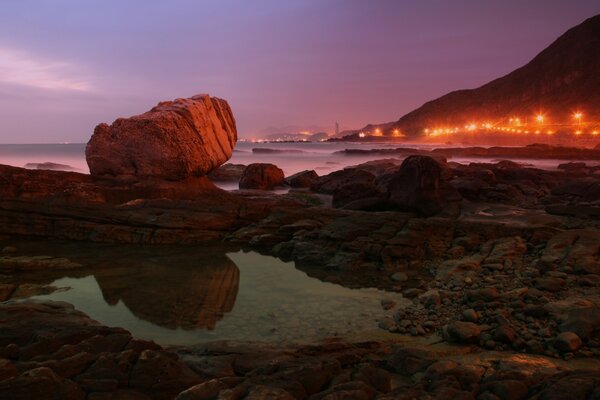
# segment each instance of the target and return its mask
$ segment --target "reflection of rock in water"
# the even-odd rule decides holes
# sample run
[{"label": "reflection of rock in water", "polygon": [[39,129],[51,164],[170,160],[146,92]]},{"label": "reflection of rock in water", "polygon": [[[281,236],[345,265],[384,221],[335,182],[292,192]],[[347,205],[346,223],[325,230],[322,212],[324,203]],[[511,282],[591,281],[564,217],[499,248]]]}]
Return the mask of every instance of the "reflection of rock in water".
[{"label": "reflection of rock in water", "polygon": [[94,274],[105,299],[110,304],[116,304],[120,299],[133,314],[142,319],[167,328],[196,329],[194,328],[213,329],[224,314],[232,310],[236,299],[239,285],[239,269],[230,259],[223,255],[216,255],[209,260],[197,262],[195,266],[181,265],[178,261],[189,265],[190,260],[180,260],[176,257],[160,260],[142,260],[134,266],[112,268]]}]

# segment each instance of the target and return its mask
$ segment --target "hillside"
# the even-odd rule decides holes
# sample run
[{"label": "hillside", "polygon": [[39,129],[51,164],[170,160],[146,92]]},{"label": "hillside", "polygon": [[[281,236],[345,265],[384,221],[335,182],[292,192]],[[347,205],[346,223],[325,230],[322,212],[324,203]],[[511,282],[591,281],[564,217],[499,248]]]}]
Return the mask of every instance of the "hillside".
[{"label": "hillside", "polygon": [[439,127],[458,127],[462,129],[467,125],[489,123],[493,126],[506,125],[510,117],[519,117],[524,124],[535,124],[535,115],[541,112],[544,116],[544,124],[551,126],[574,125],[573,116],[575,111],[581,111],[583,115],[581,125],[597,127],[600,119],[600,15],[596,15],[577,26],[569,30],[524,66],[504,76],[475,89],[454,91],[434,100],[428,102],[419,108],[403,116],[396,122],[378,125],[369,125],[362,130],[368,132],[378,127],[387,136],[393,136],[394,130],[410,137],[420,136]]}]

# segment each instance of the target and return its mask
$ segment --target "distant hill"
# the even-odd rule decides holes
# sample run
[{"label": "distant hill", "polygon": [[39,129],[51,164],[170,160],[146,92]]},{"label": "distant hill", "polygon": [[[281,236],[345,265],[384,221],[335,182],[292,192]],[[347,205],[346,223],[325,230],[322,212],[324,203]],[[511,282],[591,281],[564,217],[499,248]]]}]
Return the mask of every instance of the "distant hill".
[{"label": "distant hill", "polygon": [[540,112],[544,114],[546,124],[572,123],[574,110],[582,110],[584,122],[599,126],[600,116],[600,14],[569,30],[526,65],[502,77],[475,89],[454,91],[439,98],[428,102],[419,108],[401,117],[398,121],[385,124],[365,126],[362,131],[371,131],[378,128],[386,136],[392,136],[394,131],[398,130],[404,135],[411,137],[423,135],[426,129],[433,129],[437,127],[463,127],[468,124],[489,122],[493,124],[503,123],[513,116],[518,116],[534,124],[534,115]]}]

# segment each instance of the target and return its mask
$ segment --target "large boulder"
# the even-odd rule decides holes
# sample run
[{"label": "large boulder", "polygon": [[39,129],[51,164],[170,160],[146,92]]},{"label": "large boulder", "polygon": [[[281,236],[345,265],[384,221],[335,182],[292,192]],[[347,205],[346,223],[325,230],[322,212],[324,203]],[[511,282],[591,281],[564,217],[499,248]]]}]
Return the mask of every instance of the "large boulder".
[{"label": "large boulder", "polygon": [[428,156],[414,155],[405,159],[397,172],[381,176],[376,182],[381,191],[386,191],[389,201],[402,209],[415,211],[424,216],[430,216],[438,213],[444,209],[448,203],[460,199],[459,193],[442,178],[443,167],[438,160]]},{"label": "large boulder", "polygon": [[97,126],[86,148],[86,158],[92,176],[99,177],[122,176],[132,176],[143,179],[150,178],[157,178],[169,180],[181,180],[191,177],[204,175],[221,165],[230,158],[237,139],[236,123],[227,101],[205,95],[196,95],[191,98],[162,102],[146,113],[128,118],[119,118],[110,125],[103,123]]},{"label": "large boulder", "polygon": [[275,187],[283,185],[284,181],[284,172],[274,164],[266,163],[254,163],[247,166],[243,173],[239,183],[239,189],[252,189],[269,190]]}]

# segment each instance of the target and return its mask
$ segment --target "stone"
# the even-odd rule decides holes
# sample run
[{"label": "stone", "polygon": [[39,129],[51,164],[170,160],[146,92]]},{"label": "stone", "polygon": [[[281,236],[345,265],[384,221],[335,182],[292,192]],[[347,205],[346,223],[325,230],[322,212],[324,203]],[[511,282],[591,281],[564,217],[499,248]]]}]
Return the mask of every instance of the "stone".
[{"label": "stone", "polygon": [[558,334],[553,342],[553,346],[559,351],[564,353],[577,351],[581,347],[582,343],[580,337],[576,334],[572,332],[563,332]]},{"label": "stone", "polygon": [[10,298],[14,292],[17,286],[13,284],[0,283],[0,302],[7,301],[5,300],[11,299]]},{"label": "stone", "polygon": [[557,292],[563,289],[567,285],[564,279],[553,277],[545,277],[536,279],[535,283],[535,287],[538,289],[547,291],[552,292]]},{"label": "stone", "polygon": [[86,148],[86,158],[92,177],[119,176],[132,176],[141,179],[152,177],[170,180],[182,180],[189,177],[205,175],[227,161],[231,156],[237,140],[237,133],[235,121],[231,109],[225,100],[205,95],[197,95],[190,98],[162,102],[146,113],[127,118],[118,118],[110,126],[104,123],[97,126]]},{"label": "stone", "polygon": [[410,211],[415,211],[424,216],[430,216],[441,212],[450,202],[460,200],[460,196],[455,189],[442,180],[442,167],[436,159],[426,156],[415,155],[407,157],[402,163],[397,172],[384,175],[377,179],[376,184],[381,190],[385,192],[390,202],[401,208]]},{"label": "stone", "polygon": [[477,322],[477,321],[479,318],[479,316],[477,312],[473,309],[465,309],[467,310],[463,310],[462,314],[465,321],[470,322]]},{"label": "stone", "polygon": [[512,344],[516,337],[516,332],[511,326],[507,325],[500,325],[495,331],[493,337],[494,341],[503,343],[508,344]]},{"label": "stone", "polygon": [[249,189],[270,190],[278,186],[284,185],[284,175],[282,170],[273,164],[265,163],[255,163],[247,166],[239,182],[239,189]]},{"label": "stone", "polygon": [[396,272],[391,275],[391,279],[397,282],[404,282],[408,280],[409,278],[407,274],[403,272]]},{"label": "stone", "polygon": [[479,326],[473,323],[469,322],[454,321],[447,325],[446,330],[448,336],[451,340],[463,343],[472,343],[476,341],[479,337],[481,330]]},{"label": "stone", "polygon": [[374,183],[375,177],[372,173],[360,169],[352,168],[347,168],[342,170],[336,171],[324,176],[319,177],[311,186],[310,188],[313,192],[327,194],[333,194],[344,186],[351,184],[356,185],[360,184],[370,186]]},{"label": "stone", "polygon": [[246,165],[240,164],[236,164],[226,163],[213,170],[207,174],[209,179],[214,182],[238,182],[243,174],[244,170],[246,169]]},{"label": "stone", "polygon": [[319,177],[317,173],[313,170],[305,170],[294,174],[286,178],[285,177],[285,181],[290,187],[297,188],[309,188]]}]

